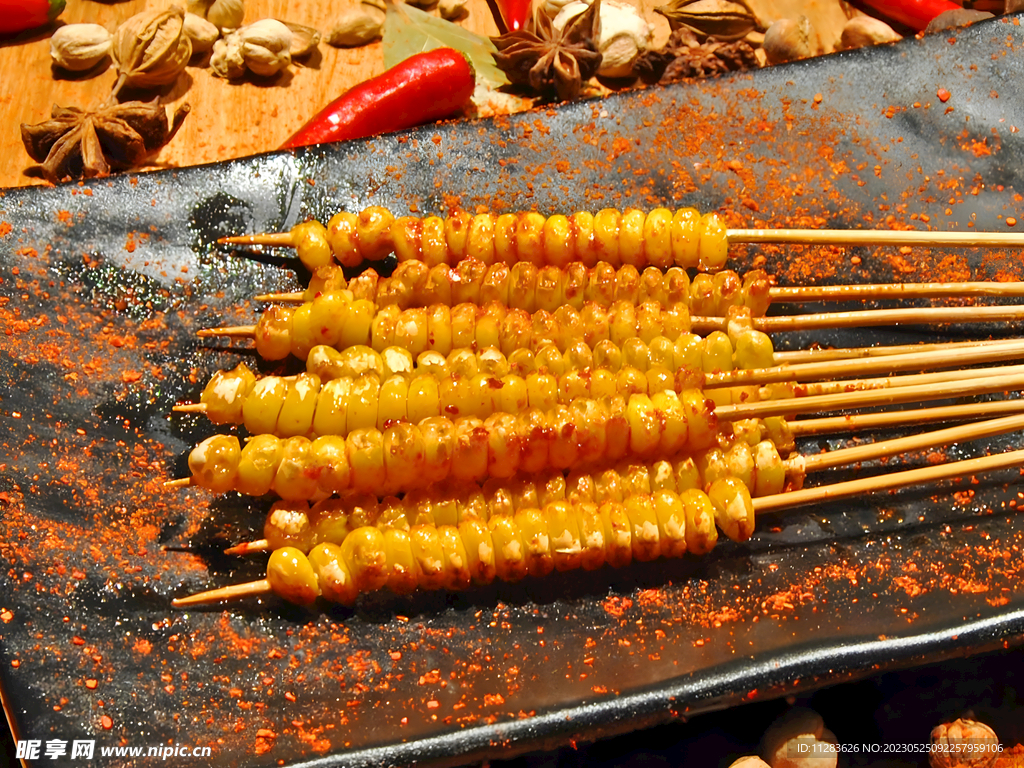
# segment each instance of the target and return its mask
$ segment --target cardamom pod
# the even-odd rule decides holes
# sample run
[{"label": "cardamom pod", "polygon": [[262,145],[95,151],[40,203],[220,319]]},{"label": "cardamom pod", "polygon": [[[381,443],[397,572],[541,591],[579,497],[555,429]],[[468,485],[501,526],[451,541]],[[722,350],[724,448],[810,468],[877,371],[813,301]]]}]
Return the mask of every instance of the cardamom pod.
[{"label": "cardamom pod", "polygon": [[440,0],[438,7],[439,14],[444,20],[454,21],[468,15],[467,0]]},{"label": "cardamom pod", "polygon": [[290,22],[284,21],[282,23],[288,28],[292,35],[290,53],[291,58],[301,58],[310,54],[316,49],[320,42],[322,37],[320,32],[314,28]]},{"label": "cardamom pod", "polygon": [[344,12],[337,20],[329,34],[327,42],[333,47],[356,47],[364,45],[381,37],[385,14],[378,11],[375,7],[360,2],[357,7],[351,8]]},{"label": "cardamom pod", "polygon": [[192,43],[184,31],[184,9],[172,5],[168,10],[143,12],[131,17],[118,27],[114,35],[111,53],[120,76],[114,88],[115,95],[124,86],[139,88],[152,88],[172,83],[183,72],[192,52]]},{"label": "cardamom pod", "polygon": [[244,0],[190,0],[188,6],[189,12],[202,17],[222,30],[235,30],[242,26],[245,14],[245,7]]},{"label": "cardamom pod", "polygon": [[54,32],[50,39],[50,55],[55,65],[69,71],[80,72],[90,70],[107,56],[111,48],[111,35],[102,25],[86,23],[64,25]]},{"label": "cardamom pod", "polygon": [[194,52],[204,52],[209,51],[220,36],[220,31],[218,27],[199,15],[187,12],[185,16],[183,28],[185,33],[189,38]]},{"label": "cardamom pod", "polygon": [[749,33],[758,29],[758,20],[746,3],[726,0],[672,0],[668,5],[656,7],[654,10],[667,18],[673,31],[682,25],[691,28],[703,39],[709,38],[727,42],[741,39]]},{"label": "cardamom pod", "polygon": [[216,76],[228,79],[242,78],[246,71],[245,61],[242,52],[241,41],[236,33],[232,33],[215,42],[210,62],[211,69]]},{"label": "cardamom pod", "polygon": [[286,25],[274,19],[263,19],[238,30],[237,34],[241,42],[241,50],[246,65],[253,73],[263,77],[270,77],[287,68],[291,62],[292,33]]}]

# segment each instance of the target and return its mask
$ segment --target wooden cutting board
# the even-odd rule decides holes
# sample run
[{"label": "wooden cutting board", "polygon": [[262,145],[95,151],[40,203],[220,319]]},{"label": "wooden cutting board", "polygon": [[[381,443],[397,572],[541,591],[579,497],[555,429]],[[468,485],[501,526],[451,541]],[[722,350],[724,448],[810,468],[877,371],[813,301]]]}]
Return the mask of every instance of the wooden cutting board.
[{"label": "wooden cutting board", "polygon": [[[213,76],[204,59],[195,60],[175,84],[158,93],[165,102],[188,102],[192,109],[177,136],[157,156],[154,167],[173,167],[219,161],[275,149],[315,112],[357,83],[384,71],[382,46],[379,42],[357,49],[336,49],[323,42],[311,58],[270,80],[251,77],[236,84]],[[116,79],[112,65],[102,72],[73,75],[51,68],[49,52],[50,29],[0,43],[0,112],[5,118],[0,125],[0,188],[43,183],[22,145],[20,124],[44,122],[49,116],[51,105],[92,107],[105,102]],[[246,6],[246,24],[265,18],[277,18],[329,31],[346,4],[316,0],[249,0]],[[802,13],[809,16],[826,46],[837,38],[848,14],[838,0],[754,0],[750,5],[766,21]],[[112,30],[136,12],[165,8],[169,3],[159,0],[132,0],[116,3],[70,0],[58,23],[96,22]],[[461,24],[480,35],[497,35],[497,27],[486,0],[468,0],[469,15]],[[661,45],[670,33],[666,20],[652,10],[664,0],[640,0],[639,5],[655,29],[655,45]]]}]

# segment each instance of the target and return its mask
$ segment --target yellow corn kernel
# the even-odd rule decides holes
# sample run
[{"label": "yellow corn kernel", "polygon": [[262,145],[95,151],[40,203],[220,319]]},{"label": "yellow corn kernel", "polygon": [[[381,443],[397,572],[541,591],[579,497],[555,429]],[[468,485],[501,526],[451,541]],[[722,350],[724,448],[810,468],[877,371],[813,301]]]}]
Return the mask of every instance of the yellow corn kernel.
[{"label": "yellow corn kernel", "polygon": [[671,227],[671,242],[674,265],[685,269],[697,268],[700,262],[699,255],[699,247],[701,218],[699,212],[693,208],[677,209],[673,216]]},{"label": "yellow corn kernel", "polygon": [[482,419],[493,413],[493,397],[492,393],[501,383],[489,375],[481,373],[468,380],[468,393],[465,408],[460,415],[475,416]]},{"label": "yellow corn kernel", "polygon": [[547,414],[548,422],[552,437],[549,449],[549,465],[557,469],[566,469],[572,466],[577,462],[579,455],[579,442],[576,426],[573,420],[572,414],[565,405],[555,405]]},{"label": "yellow corn kernel", "polygon": [[617,377],[615,373],[603,368],[596,368],[591,370],[590,375],[590,391],[588,396],[596,400],[603,400],[613,396],[617,391]]},{"label": "yellow corn kernel", "polygon": [[256,381],[251,391],[242,406],[243,421],[250,434],[275,433],[277,422],[288,388],[286,381],[280,377],[268,376]]},{"label": "yellow corn kernel", "polygon": [[515,523],[512,515],[500,515],[489,518],[487,524],[494,545],[496,574],[503,580],[510,582],[518,581],[527,574],[526,555],[526,547],[523,541],[518,527]]},{"label": "yellow corn kernel", "polygon": [[342,311],[336,314],[330,340],[322,343],[328,343],[341,349],[359,345],[370,345],[375,323],[380,319],[384,323],[384,318],[397,316],[399,310],[397,306],[382,308],[379,313],[376,306],[371,300],[359,299],[347,304]]},{"label": "yellow corn kernel", "polygon": [[538,266],[545,265],[545,255],[543,239],[544,226],[546,221],[544,216],[535,212],[525,212],[519,214],[516,230],[516,250],[520,260],[529,261]]},{"label": "yellow corn kernel", "polygon": [[659,336],[650,340],[647,346],[648,350],[650,367],[659,367],[671,370],[675,368],[675,343],[670,339],[664,336]]},{"label": "yellow corn kernel", "polygon": [[536,282],[536,307],[552,313],[564,304],[563,283],[563,274],[561,270],[553,266],[544,266],[537,271]]},{"label": "yellow corn kernel", "polygon": [[716,212],[708,212],[701,218],[698,248],[699,267],[704,270],[711,271],[717,271],[723,268],[728,258],[728,245],[727,228],[725,223]]},{"label": "yellow corn kernel", "polygon": [[553,437],[550,433],[546,416],[544,411],[531,407],[519,413],[516,419],[515,431],[520,440],[520,471],[528,474],[542,471],[550,468],[549,460],[550,446]]},{"label": "yellow corn kernel", "polygon": [[525,557],[527,570],[530,575],[537,577],[542,577],[551,573],[554,568],[554,561],[551,553],[550,536],[546,518],[540,509],[525,508],[516,510],[514,517],[515,525],[519,530],[525,549]]},{"label": "yellow corn kernel", "polygon": [[783,492],[786,482],[786,469],[775,445],[771,440],[763,440],[754,445],[755,479],[751,492],[758,497],[771,495]]},{"label": "yellow corn kernel", "polygon": [[662,490],[652,493],[652,502],[659,529],[660,555],[664,557],[680,558],[687,552],[686,535],[686,517],[684,504],[678,494],[669,490]]},{"label": "yellow corn kernel", "polygon": [[364,259],[378,262],[394,250],[394,241],[391,229],[395,219],[391,211],[379,206],[371,206],[362,210],[357,217],[356,228],[356,235],[360,251]]},{"label": "yellow corn kernel", "polygon": [[386,484],[383,447],[383,434],[375,429],[358,428],[350,431],[346,437],[346,448],[351,469],[351,486],[353,490],[370,493],[375,493]]},{"label": "yellow corn kernel", "polygon": [[695,461],[691,455],[674,462],[673,467],[676,489],[680,494],[686,490],[703,488],[703,482],[698,468]]},{"label": "yellow corn kernel", "polygon": [[668,303],[665,285],[664,276],[660,269],[652,266],[647,266],[639,275],[638,301],[655,301],[663,305]]},{"label": "yellow corn kernel", "polygon": [[205,414],[213,424],[237,424],[243,421],[243,407],[249,393],[255,384],[255,375],[243,362],[230,371],[219,371],[213,375],[201,395],[200,402],[206,406]]},{"label": "yellow corn kernel", "polygon": [[566,499],[575,504],[586,502],[594,502],[595,498],[595,482],[592,474],[583,470],[575,469],[569,473],[566,479]]},{"label": "yellow corn kernel", "polygon": [[594,216],[588,212],[577,212],[569,216],[570,230],[569,234],[573,242],[573,249],[576,259],[589,269],[593,267],[600,259],[594,235]]},{"label": "yellow corn kernel", "polygon": [[564,303],[582,312],[585,302],[585,296],[588,280],[588,270],[580,261],[573,261],[562,270],[561,290]]},{"label": "yellow corn kernel", "polygon": [[[317,345],[337,346],[340,331],[348,321],[348,308],[351,302],[344,294],[337,292],[320,293],[312,302],[307,302],[297,310],[293,318],[294,345],[298,347],[307,347],[306,355],[298,354],[301,359],[307,356],[308,350]],[[301,312],[308,306],[308,314]]]},{"label": "yellow corn kernel", "polygon": [[364,374],[353,379],[351,389],[349,393],[349,406],[346,423],[350,434],[353,430],[376,428],[379,405],[380,382],[376,376],[368,374]]},{"label": "yellow corn kernel", "polygon": [[317,221],[307,221],[296,225],[291,230],[292,244],[299,258],[305,267],[311,271],[331,264],[331,250],[328,240],[328,233],[325,227]]},{"label": "yellow corn kernel", "polygon": [[606,457],[610,462],[620,458],[626,454],[629,448],[630,440],[630,429],[627,414],[627,399],[621,395],[616,394],[607,401],[609,411],[606,426]]},{"label": "yellow corn kernel", "polygon": [[341,553],[341,546],[327,541],[316,545],[309,553],[308,560],[316,576],[318,586],[324,598],[334,603],[349,606],[353,605],[359,595],[359,591]]},{"label": "yellow corn kernel", "polygon": [[311,509],[309,515],[316,543],[342,541],[352,528],[349,524],[351,520],[347,504],[348,494],[343,498],[335,497],[324,499],[314,504]]},{"label": "yellow corn kernel", "polygon": [[644,240],[646,259],[647,263],[662,270],[669,268],[674,264],[672,238],[673,212],[664,208],[655,208],[647,214],[644,226]]},{"label": "yellow corn kernel", "polygon": [[637,318],[638,336],[646,343],[663,334],[662,307],[657,302],[647,301],[637,306]]},{"label": "yellow corn kernel", "polygon": [[548,217],[544,224],[542,233],[544,257],[544,262],[562,270],[575,260],[574,243],[569,220],[565,215],[557,214]]},{"label": "yellow corn kernel", "polygon": [[633,305],[626,302],[614,302],[609,309],[609,337],[612,342],[620,346],[624,344],[626,340],[637,336],[637,318],[636,309]]},{"label": "yellow corn kernel", "polygon": [[623,366],[635,368],[639,371],[644,372],[650,367],[650,351],[646,343],[642,340],[638,338],[629,338],[621,345],[622,359]]},{"label": "yellow corn kernel", "polygon": [[482,281],[480,291],[480,302],[485,304],[494,301],[509,307],[510,268],[501,262],[497,264],[490,264],[487,268]]},{"label": "yellow corn kernel", "polygon": [[308,606],[313,604],[320,593],[316,574],[305,554],[294,547],[282,547],[273,552],[268,562],[266,580],[273,592],[290,602]]},{"label": "yellow corn kernel", "polygon": [[639,274],[635,269],[646,265],[647,261],[645,252],[644,233],[646,214],[642,211],[630,208],[626,210],[622,215],[619,226],[619,259],[621,264],[634,267],[634,273]]},{"label": "yellow corn kernel", "polygon": [[515,353],[532,354],[533,340],[533,329],[531,316],[523,310],[509,308],[506,312],[505,318],[502,325],[500,335],[500,351],[510,358]]},{"label": "yellow corn kernel", "polygon": [[558,383],[555,377],[547,373],[532,373],[525,378],[529,408],[546,411],[558,403]]},{"label": "yellow corn kernel", "polygon": [[691,332],[692,328],[692,319],[688,306],[683,302],[676,302],[662,308],[661,318],[664,336],[673,340],[684,334]]},{"label": "yellow corn kernel", "polygon": [[389,575],[389,571],[386,560],[386,547],[383,533],[372,525],[353,529],[340,545],[341,556],[347,566],[356,587],[361,593],[376,591],[386,585]]},{"label": "yellow corn kernel", "polygon": [[651,464],[650,469],[650,481],[652,492],[667,490],[674,492],[678,492],[674,468],[671,462],[664,460],[660,460]]},{"label": "yellow corn kernel", "polygon": [[708,399],[701,390],[693,389],[680,393],[680,399],[683,404],[687,420],[688,434],[688,449],[692,452],[703,450],[712,444],[717,430],[717,420],[714,415],[714,402]]},{"label": "yellow corn kernel", "polygon": [[[362,291],[361,284],[357,279],[353,279],[351,287],[347,282],[341,267],[333,263],[317,268],[313,271],[306,289],[303,293],[303,301],[311,301],[321,294],[339,291],[348,289],[352,291],[355,299],[357,291]],[[373,283],[374,287],[377,281],[376,272],[372,270],[366,270],[374,275]],[[359,295],[360,299],[367,297]]]},{"label": "yellow corn kernel", "polygon": [[258,319],[254,337],[257,353],[266,360],[281,360],[291,354],[292,319],[296,310],[292,307],[276,305],[267,309]]},{"label": "yellow corn kernel", "polygon": [[666,271],[663,277],[663,284],[666,299],[661,303],[666,304],[678,302],[689,302],[690,279],[685,270],[679,267],[673,266]]},{"label": "yellow corn kernel", "polygon": [[565,368],[566,371],[573,370],[589,370],[593,368],[594,364],[593,351],[584,341],[578,340],[568,346],[562,355]]},{"label": "yellow corn kernel", "polygon": [[651,496],[646,494],[629,496],[623,501],[623,506],[631,525],[631,532],[632,554],[634,559],[641,562],[646,562],[657,558],[661,552],[660,535],[657,516]]},{"label": "yellow corn kernel", "polygon": [[494,231],[495,261],[503,263],[511,267],[520,261],[517,249],[516,233],[519,220],[518,215],[513,213],[499,215],[495,222]]},{"label": "yellow corn kernel", "polygon": [[441,415],[440,397],[438,379],[428,373],[414,377],[409,381],[408,388],[407,419],[410,423],[417,424],[424,419]]},{"label": "yellow corn kernel", "polygon": [[445,560],[444,568],[446,580],[445,585],[447,589],[458,590],[469,588],[472,580],[467,552],[458,529],[455,525],[440,525],[437,530]]},{"label": "yellow corn kernel", "polygon": [[616,468],[620,476],[623,487],[623,500],[635,495],[644,494],[650,495],[652,488],[649,468],[646,464],[633,460],[622,460]]},{"label": "yellow corn kernel", "polygon": [[748,487],[754,487],[755,460],[751,447],[746,441],[736,441],[726,454],[726,460],[729,476],[738,479]]},{"label": "yellow corn kernel", "polygon": [[500,379],[501,386],[492,388],[492,410],[496,413],[502,412],[516,414],[529,407],[527,382],[520,375],[508,374]]},{"label": "yellow corn kernel", "polygon": [[263,536],[272,551],[287,546],[294,547],[304,552],[308,551],[315,543],[308,515],[309,505],[304,501],[277,501],[272,505],[264,523]]},{"label": "yellow corn kernel", "polygon": [[395,326],[394,345],[406,349],[414,358],[423,352],[427,350],[429,337],[428,318],[427,310],[420,308],[411,308],[403,311],[397,319]]},{"label": "yellow corn kernel", "polygon": [[427,276],[418,298],[421,305],[428,308],[432,308],[436,305],[452,306],[452,293],[453,271],[448,264],[439,264],[429,269]]},{"label": "yellow corn kernel", "polygon": [[451,311],[447,305],[437,304],[427,308],[428,346],[428,350],[435,350],[446,356],[453,348],[452,324]]},{"label": "yellow corn kernel", "polygon": [[479,360],[477,354],[470,348],[462,347],[455,350],[448,355],[447,362],[450,375],[471,378],[479,373]]},{"label": "yellow corn kernel", "polygon": [[472,217],[464,211],[454,211],[445,221],[445,231],[449,254],[449,263],[455,264],[464,259],[467,254],[468,240]]},{"label": "yellow corn kernel", "polygon": [[645,395],[635,394],[630,396],[627,406],[626,414],[630,432],[629,450],[636,456],[649,456],[656,451],[660,442],[663,428],[661,415],[655,408],[650,398]]},{"label": "yellow corn kernel", "polygon": [[316,435],[345,435],[348,431],[347,416],[350,409],[350,400],[352,389],[353,379],[347,377],[330,380],[322,385],[317,397],[311,429]]},{"label": "yellow corn kernel", "polygon": [[605,564],[605,554],[606,544],[603,524],[598,507],[595,503],[588,501],[580,501],[575,504],[577,522],[579,530],[581,546],[581,558],[580,565],[585,570],[595,570]]},{"label": "yellow corn kernel", "polygon": [[283,437],[305,435],[311,431],[314,412],[321,385],[319,376],[302,373],[287,379],[287,389],[277,421],[276,428],[272,431]]},{"label": "yellow corn kernel", "polygon": [[487,445],[488,435],[481,419],[468,416],[458,418],[455,423],[455,447],[451,464],[451,474],[454,479],[481,482],[486,478],[488,453]]},{"label": "yellow corn kernel", "polygon": [[400,308],[394,305],[379,307],[372,320],[370,345],[377,351],[381,351],[385,348],[394,345],[394,335],[396,323],[401,312]]},{"label": "yellow corn kernel", "polygon": [[623,366],[623,355],[620,347],[610,340],[606,339],[597,343],[593,346],[594,360],[594,366],[603,369],[613,372],[617,372]]},{"label": "yellow corn kernel", "polygon": [[515,431],[516,415],[509,413],[496,413],[487,417],[483,425],[487,431],[487,474],[493,478],[505,478],[512,477],[519,468],[520,460],[520,443]]},{"label": "yellow corn kernel", "polygon": [[555,342],[559,350],[563,352],[571,345],[583,337],[585,329],[580,313],[570,305],[563,305],[556,310],[553,315],[556,329]]},{"label": "yellow corn kernel", "polygon": [[376,423],[376,429],[383,431],[393,422],[408,420],[409,380],[404,376],[397,375],[387,378],[380,386],[378,408]]},{"label": "yellow corn kernel", "polygon": [[555,569],[562,571],[580,569],[583,551],[580,531],[575,510],[566,500],[547,504],[543,510],[549,533],[551,551]]},{"label": "yellow corn kernel", "polygon": [[292,320],[291,343],[292,354],[304,360],[313,347],[320,343],[320,338],[314,331],[311,323],[312,303],[304,303],[295,310]]},{"label": "yellow corn kernel", "polygon": [[451,464],[455,445],[455,429],[453,423],[450,419],[443,417],[430,417],[422,421],[417,425],[423,436],[425,449],[424,458],[423,483],[428,484],[442,481],[450,475]]},{"label": "yellow corn kernel", "polygon": [[674,391],[675,387],[675,374],[666,368],[651,365],[645,373],[648,382],[647,393],[652,397],[657,393],[665,391]]},{"label": "yellow corn kernel", "polygon": [[687,367],[703,371],[703,350],[704,346],[703,339],[691,332],[680,336],[674,343],[674,365],[676,369]]},{"label": "yellow corn kernel", "polygon": [[[475,341],[475,333],[477,306],[470,304],[458,304],[451,308],[451,343],[453,349],[473,347]],[[443,352],[440,348],[436,347]]]},{"label": "yellow corn kernel", "polygon": [[735,367],[741,369],[750,369],[774,366],[774,353],[771,338],[762,332],[758,331],[749,331],[739,335],[736,341],[734,357]]},{"label": "yellow corn kernel", "polygon": [[391,224],[391,235],[395,254],[398,262],[413,261],[422,261],[422,250],[421,246],[422,234],[422,219],[418,217],[398,217]]},{"label": "yellow corn kernel", "polygon": [[292,437],[281,441],[280,460],[271,487],[282,499],[289,500],[309,499],[314,496],[317,490],[317,480],[306,471],[311,463],[311,441],[302,437]]},{"label": "yellow corn kernel", "polygon": [[422,260],[430,267],[449,263],[449,258],[444,219],[434,216],[424,217],[422,222],[421,245]]},{"label": "yellow corn kernel", "polygon": [[273,434],[257,434],[246,442],[239,455],[237,474],[234,490],[244,495],[261,496],[269,493],[280,461],[281,441]]},{"label": "yellow corn kernel", "polygon": [[531,314],[537,310],[537,299],[536,295],[538,275],[539,270],[537,266],[527,261],[520,261],[511,266],[509,270],[509,282],[508,299],[510,307],[523,310]]},{"label": "yellow corn kernel", "polygon": [[489,509],[487,499],[479,486],[475,483],[467,481],[457,481],[453,479],[450,486],[457,500],[458,520],[471,518],[486,520],[489,515]]},{"label": "yellow corn kernel", "polygon": [[507,358],[509,362],[510,370],[520,376],[524,377],[538,370],[535,353],[530,349],[521,347],[508,354]]},{"label": "yellow corn kernel", "polygon": [[449,375],[449,370],[446,356],[436,351],[429,350],[417,356],[415,364],[415,370],[420,373],[431,376],[436,379],[444,378]]},{"label": "yellow corn kernel", "polygon": [[617,209],[603,209],[595,215],[593,227],[594,246],[600,261],[606,261],[613,265],[620,265],[619,248],[619,231],[621,215]]},{"label": "yellow corn kernel", "polygon": [[702,316],[714,316],[716,312],[716,297],[714,291],[714,277],[706,273],[700,273],[694,277],[690,285],[689,305],[693,313]]},{"label": "yellow corn kernel", "polygon": [[536,352],[534,359],[538,371],[547,373],[557,378],[566,372],[566,364],[564,355],[553,343],[548,343],[539,348]]},{"label": "yellow corn kernel", "polygon": [[404,530],[386,529],[383,533],[388,576],[387,587],[396,594],[400,595],[409,594],[416,590],[419,585],[419,577],[416,562],[413,556],[410,535],[408,531]]},{"label": "yellow corn kernel", "polygon": [[648,381],[645,372],[632,366],[624,365],[616,374],[616,392],[626,398],[632,395],[646,395],[649,393],[648,388]]},{"label": "yellow corn kernel", "polygon": [[424,485],[423,474],[426,458],[426,447],[424,437],[420,429],[406,423],[393,423],[383,432],[383,453],[386,481],[384,485],[377,493],[398,493]]},{"label": "yellow corn kernel", "polygon": [[585,291],[585,301],[597,303],[603,307],[610,307],[616,300],[616,293],[618,289],[618,271],[608,262],[602,261],[594,265],[590,270]]},{"label": "yellow corn kernel", "polygon": [[475,325],[475,349],[499,348],[502,341],[501,335],[506,315],[506,310],[504,306],[497,303],[491,303],[478,309]]},{"label": "yellow corn kernel", "polygon": [[662,429],[658,451],[660,455],[671,456],[677,454],[685,448],[688,440],[688,422],[682,401],[673,390],[663,390],[651,396],[651,401],[662,417]]},{"label": "yellow corn kernel", "polygon": [[626,486],[621,475],[616,470],[608,469],[594,475],[594,499],[596,503],[601,504],[608,501],[620,502],[626,497]]},{"label": "yellow corn kernel", "polygon": [[368,372],[380,376],[383,369],[383,362],[380,354],[369,346],[359,345],[348,347],[340,352],[322,345],[313,348],[307,358],[307,373],[318,375],[323,383],[338,378],[351,378]]},{"label": "yellow corn kernel", "polygon": [[359,249],[357,237],[357,215],[347,212],[339,212],[329,220],[327,228],[327,235],[335,260],[344,267],[355,267],[361,265],[364,259]]},{"label": "yellow corn kernel", "polygon": [[481,287],[488,267],[482,262],[472,259],[463,259],[454,267],[451,283],[451,304],[466,303],[479,304]]},{"label": "yellow corn kernel", "polygon": [[464,544],[467,561],[467,566],[474,582],[480,584],[489,584],[495,578],[495,550],[493,541],[486,522],[478,519],[459,520],[458,527],[459,536]]},{"label": "yellow corn kernel", "polygon": [[495,230],[495,217],[488,213],[482,213],[474,216],[469,227],[466,249],[466,257],[475,259],[489,266],[494,264],[496,259],[494,234]]},{"label": "yellow corn kernel", "polygon": [[[720,331],[714,331],[705,338],[702,359],[702,369],[707,373],[713,373],[732,370],[733,365],[732,354],[732,345],[726,334]],[[707,396],[717,405],[722,406],[730,404],[733,399],[729,388],[715,388],[707,390]]]},{"label": "yellow corn kernel", "polygon": [[382,381],[398,374],[407,378],[412,376],[414,372],[415,360],[412,354],[407,349],[397,346],[390,346],[383,349],[380,354],[381,358],[381,369],[379,375]]},{"label": "yellow corn kernel", "polygon": [[340,435],[322,435],[314,440],[311,445],[311,460],[308,473],[315,481],[319,492],[327,495],[347,491],[351,486],[351,474],[345,437]]},{"label": "yellow corn kernel", "polygon": [[706,494],[715,510],[715,518],[718,526],[727,537],[734,541],[746,541],[753,533],[755,524],[753,503],[748,488],[739,478],[731,477],[721,479],[711,484]]},{"label": "yellow corn kernel", "polygon": [[603,525],[606,548],[606,562],[615,568],[627,566],[631,563],[633,554],[632,539],[632,526],[630,520],[622,503],[617,501],[606,501],[599,506],[599,512]]},{"label": "yellow corn kernel", "polygon": [[576,398],[585,398],[590,396],[590,373],[577,370],[569,370],[558,378],[558,399],[560,404],[567,405]]},{"label": "yellow corn kernel", "polygon": [[500,349],[494,346],[483,347],[477,354],[478,372],[486,374],[495,378],[500,378],[508,374],[511,370],[506,356],[502,353]]},{"label": "yellow corn kernel", "polygon": [[713,282],[716,299],[715,316],[724,316],[729,308],[734,306],[743,307],[744,301],[743,282],[737,273],[731,270],[724,270],[714,275]]},{"label": "yellow corn kernel", "polygon": [[578,461],[585,465],[603,460],[607,452],[607,431],[606,426],[610,415],[607,403],[602,400],[597,400],[587,397],[581,397],[570,403],[568,407],[574,425],[579,446]]}]

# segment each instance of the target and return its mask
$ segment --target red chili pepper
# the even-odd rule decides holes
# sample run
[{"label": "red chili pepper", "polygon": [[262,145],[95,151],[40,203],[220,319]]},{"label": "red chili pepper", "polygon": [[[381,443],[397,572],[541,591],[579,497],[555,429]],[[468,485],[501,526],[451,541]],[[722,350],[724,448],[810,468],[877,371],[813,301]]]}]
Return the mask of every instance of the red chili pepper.
[{"label": "red chili pepper", "polygon": [[53,21],[65,9],[65,0],[0,0],[0,36],[9,36],[47,24]]},{"label": "red chili pepper", "polygon": [[924,30],[933,19],[942,13],[951,10],[960,10],[961,6],[948,0],[861,0],[865,6],[869,7],[885,19],[892,20],[918,31]]},{"label": "red chili pepper", "polygon": [[495,0],[495,4],[499,11],[507,31],[511,32],[516,31],[524,27],[529,17],[532,6],[531,0]]},{"label": "red chili pepper", "polygon": [[451,48],[439,48],[412,56],[380,75],[350,89],[311,119],[281,147],[288,148],[359,138],[401,130],[440,119],[454,114],[468,102],[474,92],[475,76],[473,69],[463,54]]}]

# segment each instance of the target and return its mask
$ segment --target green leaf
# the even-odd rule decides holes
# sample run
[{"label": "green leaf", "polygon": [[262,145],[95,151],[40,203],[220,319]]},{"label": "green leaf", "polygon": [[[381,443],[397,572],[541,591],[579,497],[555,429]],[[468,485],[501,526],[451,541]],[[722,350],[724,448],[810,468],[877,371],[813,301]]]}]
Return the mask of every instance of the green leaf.
[{"label": "green leaf", "polygon": [[467,56],[475,71],[478,79],[495,88],[509,83],[504,73],[496,66],[492,54],[497,51],[490,40],[467,30],[453,23],[433,16],[428,13],[403,3],[388,1],[383,33],[384,66],[389,69],[415,54],[443,47],[453,48]]}]

